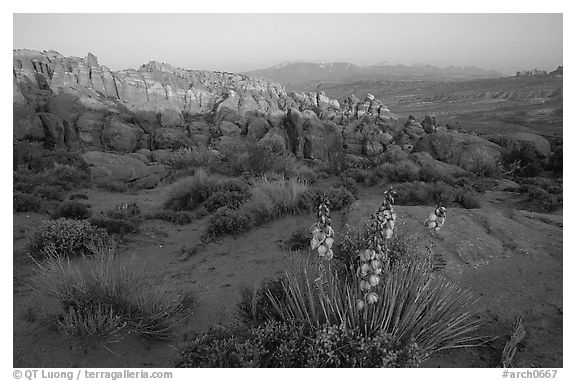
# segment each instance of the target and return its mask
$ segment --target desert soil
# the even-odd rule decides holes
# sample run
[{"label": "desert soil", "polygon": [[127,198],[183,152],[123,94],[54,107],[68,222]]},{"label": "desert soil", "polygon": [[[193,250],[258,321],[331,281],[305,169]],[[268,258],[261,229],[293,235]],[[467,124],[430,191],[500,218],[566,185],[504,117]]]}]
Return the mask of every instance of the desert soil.
[{"label": "desert soil", "polygon": [[[264,278],[274,278],[282,274],[287,264],[285,243],[298,226],[309,227],[314,220],[312,215],[290,216],[269,223],[238,236],[228,236],[210,244],[189,258],[181,253],[195,247],[206,221],[196,220],[191,225],[178,226],[162,221],[143,221],[140,233],[127,236],[117,244],[121,255],[135,255],[145,263],[151,282],[166,283],[194,296],[197,305],[176,340],[167,341],[151,341],[128,335],[105,343],[65,337],[47,322],[58,309],[56,302],[32,288],[35,264],[24,255],[29,235],[48,215],[22,214],[13,215],[14,231],[14,367],[171,367],[180,347],[191,334],[205,331],[211,326],[231,324],[237,317],[237,307],[241,286],[259,284]],[[562,327],[563,315],[562,292],[563,235],[561,211],[554,214],[539,214],[513,208],[515,193],[492,191],[483,195],[481,209],[449,208],[445,228],[434,237],[421,224],[432,207],[414,206],[396,206],[396,211],[401,222],[397,231],[404,233],[424,254],[426,245],[442,255],[447,264],[443,272],[449,278],[460,283],[479,297],[478,312],[483,321],[480,334],[490,339],[482,347],[464,348],[439,353],[424,363],[422,367],[496,367],[512,324],[517,315],[523,316],[527,334],[515,357],[514,365],[521,367],[562,367]],[[136,201],[145,212],[160,207],[166,188],[161,187],[132,194],[121,194],[91,189],[84,190],[95,215],[122,202]],[[376,188],[361,189],[359,199],[348,210],[332,213],[336,234],[345,224],[356,225],[365,222],[381,202],[381,190]]]}]

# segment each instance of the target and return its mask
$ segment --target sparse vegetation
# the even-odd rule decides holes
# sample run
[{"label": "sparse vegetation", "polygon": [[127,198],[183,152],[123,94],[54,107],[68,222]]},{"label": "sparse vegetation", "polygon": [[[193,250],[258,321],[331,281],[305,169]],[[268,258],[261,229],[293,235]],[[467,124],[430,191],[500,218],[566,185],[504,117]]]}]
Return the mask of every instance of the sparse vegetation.
[{"label": "sparse vegetation", "polygon": [[36,286],[40,290],[57,299],[62,308],[62,313],[57,322],[58,328],[65,334],[83,336],[108,336],[125,327],[130,331],[148,337],[162,339],[170,337],[174,334],[175,326],[191,313],[190,306],[185,304],[185,298],[169,288],[148,283],[143,271],[142,263],[134,256],[117,256],[111,248],[101,247],[93,256],[81,258],[73,262],[65,258],[62,252],[52,249],[48,253],[46,260],[38,264]]},{"label": "sparse vegetation", "polygon": [[93,226],[87,220],[75,220],[60,218],[61,219],[47,221],[42,224],[32,235],[29,247],[31,255],[36,258],[45,258],[52,250],[65,257],[69,257],[80,256],[94,253],[95,250],[108,243],[108,236],[104,230]]},{"label": "sparse vegetation", "polygon": [[175,211],[189,211],[193,210],[217,192],[236,192],[242,194],[247,194],[249,189],[247,184],[240,180],[217,180],[213,177],[209,176],[205,170],[198,170],[193,176],[184,178],[173,184],[167,199],[164,205],[164,209],[169,209]]},{"label": "sparse vegetation", "polygon": [[75,201],[66,201],[61,203],[55,211],[51,216],[53,219],[64,218],[80,220],[87,219],[92,215],[89,205]]}]

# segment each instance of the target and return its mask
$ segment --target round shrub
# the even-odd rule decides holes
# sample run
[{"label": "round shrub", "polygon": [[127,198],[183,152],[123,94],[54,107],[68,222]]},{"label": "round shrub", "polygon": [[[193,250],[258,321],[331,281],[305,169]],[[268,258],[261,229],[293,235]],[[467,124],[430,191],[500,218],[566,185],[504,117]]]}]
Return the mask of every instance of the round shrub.
[{"label": "round shrub", "polygon": [[212,194],[204,203],[205,208],[210,212],[212,212],[224,206],[228,207],[232,209],[237,209],[241,204],[245,202],[248,197],[245,193],[241,193],[237,191],[227,191],[221,192],[222,191]]},{"label": "round shrub", "polygon": [[54,213],[52,215],[52,219],[64,218],[80,220],[86,219],[91,216],[91,211],[88,205],[75,201],[68,201],[61,203]]},{"label": "round shrub", "polygon": [[227,234],[235,234],[243,232],[249,229],[254,224],[250,214],[225,207],[218,210],[209,221],[207,232],[208,236],[215,237]]},{"label": "round shrub", "polygon": [[61,218],[56,220],[46,221],[35,231],[31,239],[30,246],[30,251],[31,255],[38,258],[45,257],[49,249],[55,250],[58,255],[63,256],[70,257],[89,254],[96,248],[104,245],[108,243],[108,235],[104,230],[93,226],[87,221],[83,220],[76,220]]}]

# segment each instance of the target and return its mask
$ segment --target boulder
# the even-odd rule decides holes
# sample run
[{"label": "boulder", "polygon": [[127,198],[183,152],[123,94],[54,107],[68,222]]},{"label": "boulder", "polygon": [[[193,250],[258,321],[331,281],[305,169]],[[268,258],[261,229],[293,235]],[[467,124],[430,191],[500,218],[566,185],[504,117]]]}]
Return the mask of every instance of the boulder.
[{"label": "boulder", "polygon": [[120,119],[114,117],[110,121],[108,125],[103,129],[101,138],[104,147],[122,153],[132,152],[137,149],[140,135],[142,134],[142,130],[138,126],[122,122]]},{"label": "boulder", "polygon": [[157,150],[151,151],[152,161],[163,164],[167,164],[172,156],[171,151],[163,149],[159,149]]},{"label": "boulder", "polygon": [[264,137],[264,136],[271,127],[265,118],[260,117],[256,118],[250,120],[248,125],[247,132],[247,136],[253,139],[258,140]]},{"label": "boulder", "polygon": [[218,128],[222,136],[240,136],[241,130],[237,125],[231,122],[227,121],[221,121],[218,126]]},{"label": "boulder", "polygon": [[434,174],[439,177],[459,177],[468,174],[468,172],[462,168],[458,166],[446,163],[436,160],[427,152],[417,152],[409,155],[408,158],[420,166],[426,172]]},{"label": "boulder", "polygon": [[160,149],[172,150],[184,147],[188,147],[190,148],[195,146],[194,142],[190,138],[186,130],[179,128],[160,128],[155,130],[152,137],[152,145],[155,150],[162,150]]},{"label": "boulder", "polygon": [[125,155],[96,151],[90,151],[82,154],[82,157],[89,166],[90,175],[96,183],[119,183],[133,184],[140,187],[155,187],[166,173],[166,169],[160,166],[152,167],[148,166],[138,159]]},{"label": "boulder", "polygon": [[437,128],[435,117],[435,116],[430,114],[425,116],[423,122],[422,120],[421,125],[425,132],[428,134],[436,132]]},{"label": "boulder", "polygon": [[530,133],[516,132],[518,133],[495,134],[482,137],[503,147],[507,147],[515,143],[525,144],[533,147],[537,153],[541,156],[545,157],[551,155],[551,149],[550,144],[547,139],[539,135]]},{"label": "boulder", "polygon": [[498,165],[501,155],[501,147],[487,140],[477,136],[462,133],[450,132],[435,132],[437,133],[427,134],[418,141],[413,148],[414,152],[426,151],[435,159],[450,164],[456,165],[468,171],[476,171],[486,167],[494,167]]}]

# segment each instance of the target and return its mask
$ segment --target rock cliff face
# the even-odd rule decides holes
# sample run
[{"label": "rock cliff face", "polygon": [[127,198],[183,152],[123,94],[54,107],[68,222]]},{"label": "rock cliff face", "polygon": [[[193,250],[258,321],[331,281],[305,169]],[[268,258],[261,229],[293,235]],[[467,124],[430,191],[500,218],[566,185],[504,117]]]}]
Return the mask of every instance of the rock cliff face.
[{"label": "rock cliff face", "polygon": [[[14,122],[14,140],[39,140],[48,145],[63,145],[74,148],[93,147],[129,154],[140,149],[170,149],[182,147],[208,146],[222,136],[249,136],[252,140],[277,139],[297,156],[324,159],[337,144],[342,149],[342,125],[352,121],[365,120],[381,132],[397,122],[394,115],[380,102],[370,95],[363,101],[355,97],[348,99],[341,105],[337,100],[328,98],[324,93],[287,93],[282,86],[265,80],[232,73],[179,69],[164,63],[150,62],[135,70],[112,71],[99,63],[97,57],[90,53],[85,58],[67,57],[52,51],[15,50],[13,66],[14,88],[13,94]],[[293,117],[302,111],[306,117]]]}]

